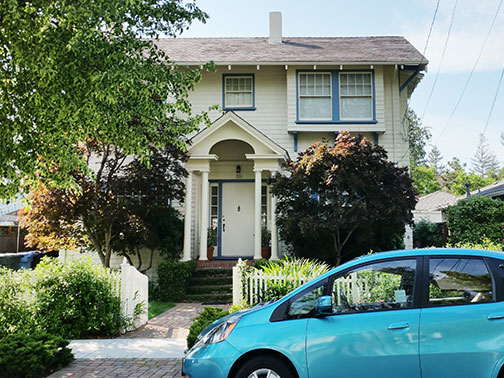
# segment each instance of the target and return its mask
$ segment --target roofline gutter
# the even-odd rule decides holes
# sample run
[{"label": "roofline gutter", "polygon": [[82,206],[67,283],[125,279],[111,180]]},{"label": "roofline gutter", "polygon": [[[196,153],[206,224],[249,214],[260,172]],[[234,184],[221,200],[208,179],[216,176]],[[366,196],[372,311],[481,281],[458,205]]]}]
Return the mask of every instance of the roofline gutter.
[{"label": "roofline gutter", "polygon": [[[341,65],[345,66],[352,65],[399,65],[397,66],[406,65],[417,65],[425,70],[429,62],[423,61],[414,61],[392,62],[374,61],[352,62],[342,62],[306,61],[308,62],[302,61],[251,61],[247,62],[239,61],[212,61],[217,66],[226,66],[230,65],[241,66],[264,65],[282,66],[289,65],[298,66],[303,65],[314,66],[312,65],[323,66],[328,66]],[[209,61],[172,61],[178,65],[182,65],[195,66],[207,64]]]}]

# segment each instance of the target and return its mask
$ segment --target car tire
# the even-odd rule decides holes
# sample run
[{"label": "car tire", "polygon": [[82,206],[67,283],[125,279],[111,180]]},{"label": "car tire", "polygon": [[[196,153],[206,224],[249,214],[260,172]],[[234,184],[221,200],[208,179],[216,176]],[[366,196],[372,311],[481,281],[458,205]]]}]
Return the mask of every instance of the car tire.
[{"label": "car tire", "polygon": [[251,377],[264,378],[268,376],[268,372],[270,378],[295,378],[295,376],[289,367],[284,362],[279,359],[267,356],[258,356],[249,360],[242,365],[234,378],[247,378]]}]

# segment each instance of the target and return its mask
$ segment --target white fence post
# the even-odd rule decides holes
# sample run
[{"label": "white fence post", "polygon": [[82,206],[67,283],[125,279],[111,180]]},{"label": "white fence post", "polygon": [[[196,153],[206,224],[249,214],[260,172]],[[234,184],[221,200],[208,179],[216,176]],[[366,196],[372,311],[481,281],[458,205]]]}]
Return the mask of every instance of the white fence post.
[{"label": "white fence post", "polygon": [[237,265],[235,265],[232,269],[233,284],[232,288],[233,296],[233,305],[238,305],[242,304],[242,281],[243,275],[241,267],[242,262],[241,257],[238,261]]},{"label": "white fence post", "polygon": [[124,317],[131,320],[131,324],[126,327],[128,331],[139,327],[147,322],[148,318],[148,277],[140,272],[134,267],[128,264],[127,260],[125,258],[121,264],[120,283],[120,294],[122,314]]}]

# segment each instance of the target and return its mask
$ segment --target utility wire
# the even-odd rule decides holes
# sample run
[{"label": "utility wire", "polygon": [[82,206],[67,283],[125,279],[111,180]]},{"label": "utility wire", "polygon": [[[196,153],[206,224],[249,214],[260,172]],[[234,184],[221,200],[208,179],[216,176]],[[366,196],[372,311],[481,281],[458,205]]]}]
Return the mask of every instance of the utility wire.
[{"label": "utility wire", "polygon": [[[421,60],[419,64],[420,67],[423,63],[425,58],[426,51],[429,43],[433,28],[437,15],[439,9],[440,1],[441,0],[437,0],[437,2],[433,17],[431,23],[428,34],[423,51]],[[412,98],[408,98],[406,107],[402,120],[404,126],[404,121],[407,117],[409,106],[411,99]],[[401,157],[403,158],[410,152],[408,151]],[[421,118],[420,121],[421,123]]]},{"label": "utility wire", "polygon": [[450,23],[446,40],[444,46],[441,59],[436,75],[435,80],[431,89],[425,108],[421,118],[421,120],[423,120],[430,102],[436,85],[438,80],[439,75],[444,59],[448,43],[450,37],[454,19],[456,9],[458,4],[458,0],[456,0],[455,3],[452,13]]},{"label": "utility wire", "polygon": [[498,95],[499,91],[504,75],[504,66],[503,69],[502,69],[499,81],[494,97],[485,126],[482,134],[484,135],[486,131],[490,121]]},{"label": "utility wire", "polygon": [[[421,66],[425,60],[425,56],[427,48],[429,43],[433,28],[437,15],[440,3],[440,0],[437,0],[437,2],[434,14],[431,23],[426,41],[424,47],[421,60],[419,64],[419,66]],[[403,120],[406,118],[408,109],[409,109],[410,98],[408,98],[407,103],[407,104],[403,118]]]},{"label": "utility wire", "polygon": [[467,79],[460,95],[447,121],[437,139],[437,144],[447,128],[455,113],[464,95],[469,83],[478,64],[488,40],[495,23],[501,7],[504,0],[501,0],[498,6],[492,21],[489,29],[487,33],[476,60],[475,61],[471,71]]}]

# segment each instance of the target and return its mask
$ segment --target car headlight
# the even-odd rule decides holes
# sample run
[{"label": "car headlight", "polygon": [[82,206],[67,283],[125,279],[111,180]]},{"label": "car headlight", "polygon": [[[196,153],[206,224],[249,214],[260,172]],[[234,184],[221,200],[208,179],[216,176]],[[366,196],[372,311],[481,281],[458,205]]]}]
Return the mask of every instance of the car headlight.
[{"label": "car headlight", "polygon": [[236,326],[242,316],[234,316],[221,323],[220,323],[203,335],[199,335],[194,346],[196,348],[206,345],[220,342],[225,340]]}]

